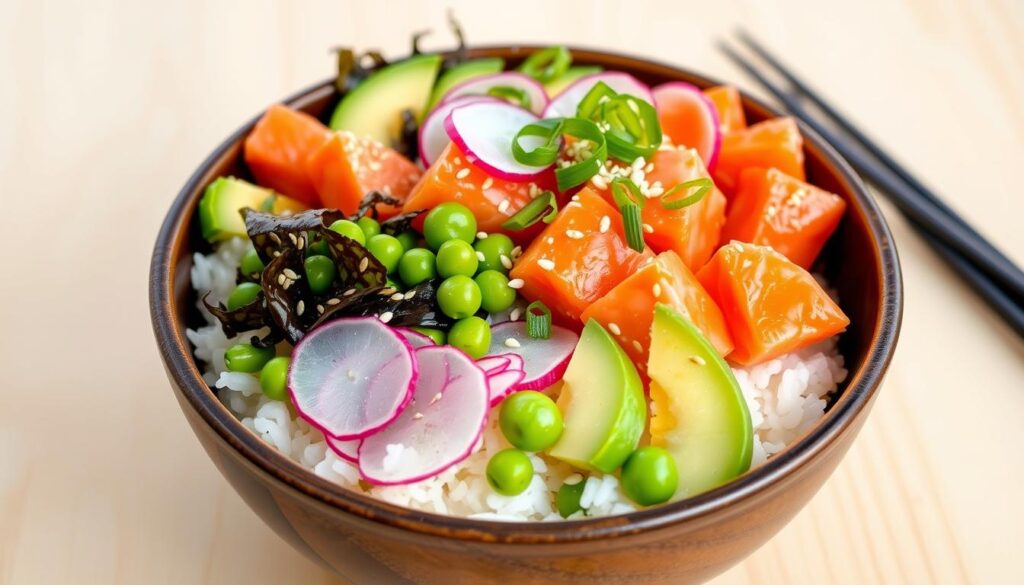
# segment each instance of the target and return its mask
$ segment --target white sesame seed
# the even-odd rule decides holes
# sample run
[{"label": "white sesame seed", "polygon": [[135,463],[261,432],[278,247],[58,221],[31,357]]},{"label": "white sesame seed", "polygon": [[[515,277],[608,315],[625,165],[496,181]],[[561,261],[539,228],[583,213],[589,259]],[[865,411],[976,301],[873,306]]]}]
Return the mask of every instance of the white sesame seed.
[{"label": "white sesame seed", "polygon": [[498,205],[498,211],[503,214],[507,213],[510,205],[509,201],[506,199],[501,201]]},{"label": "white sesame seed", "polygon": [[511,310],[509,317],[510,321],[518,321],[521,315],[521,309],[517,307]]},{"label": "white sesame seed", "polygon": [[591,181],[594,187],[598,188],[600,190],[607,190],[607,182],[601,175],[596,175],[592,177]]},{"label": "white sesame seed", "polygon": [[463,179],[469,175],[470,173],[470,169],[468,168],[464,168],[462,169],[456,173],[456,178],[459,179]]},{"label": "white sesame seed", "polygon": [[415,420],[418,420],[423,418],[425,416],[421,413],[419,412],[415,412],[412,418]]},{"label": "white sesame seed", "polygon": [[639,184],[645,182],[646,180],[645,174],[644,174],[642,169],[636,169],[631,173],[630,178],[633,182]]},{"label": "white sesame seed", "polygon": [[521,289],[525,283],[523,279],[517,278],[512,278],[508,283],[509,288],[516,289]]},{"label": "white sesame seed", "polygon": [[514,338],[508,338],[504,341],[504,345],[509,348],[521,348],[521,343]]},{"label": "white sesame seed", "polygon": [[386,323],[390,322],[393,317],[393,313],[389,311],[385,311],[385,312],[381,314],[379,318],[381,322]]},{"label": "white sesame seed", "polygon": [[615,335],[621,335],[621,329],[616,323],[612,322],[608,324],[608,329]]},{"label": "white sesame seed", "polygon": [[642,170],[646,164],[646,160],[642,156],[635,159],[631,165],[632,169],[637,170]]},{"label": "white sesame seed", "polygon": [[412,299],[415,295],[417,291],[411,290],[405,293],[403,298],[405,299],[403,300],[408,300]]},{"label": "white sesame seed", "polygon": [[288,278],[292,280],[298,280],[299,278],[298,274],[296,272],[291,269],[287,268],[286,268],[281,272]]},{"label": "white sesame seed", "polygon": [[654,228],[650,224],[644,223],[643,222],[642,227],[642,228],[645,233],[654,233]]},{"label": "white sesame seed", "polygon": [[368,267],[369,261],[368,257],[363,257],[360,262],[359,267],[359,271],[361,272],[365,272]]},{"label": "white sesame seed", "polygon": [[571,197],[571,201],[580,201],[579,195],[574,195]]},{"label": "white sesame seed", "polygon": [[343,296],[349,296],[355,293],[357,289],[351,288],[344,291]]},{"label": "white sesame seed", "polygon": [[512,249],[511,254],[511,258],[514,260],[518,258],[522,255],[523,251],[521,246],[517,245]]},{"label": "white sesame seed", "polygon": [[481,231],[476,234],[477,239],[485,239],[488,237],[488,233],[486,232]]},{"label": "white sesame seed", "polygon": [[571,239],[581,239],[584,237],[584,233],[578,230],[570,229],[566,231],[566,236]]},{"label": "white sesame seed", "polygon": [[611,225],[611,220],[609,216],[603,216],[600,220],[599,227],[599,231],[602,233],[606,233],[610,229]]},{"label": "white sesame seed", "polygon": [[430,402],[431,405],[435,403],[441,399],[442,397],[442,393],[438,391],[432,398]]},{"label": "white sesame seed", "polygon": [[555,242],[554,238],[552,236],[548,236],[545,240],[545,242],[549,245],[553,245]]},{"label": "white sesame seed", "polygon": [[337,305],[341,302],[340,299],[336,298],[331,298],[326,301],[326,304],[329,306]]},{"label": "white sesame seed", "polygon": [[392,295],[391,296],[391,300],[395,301],[399,301],[404,299],[404,293],[398,292],[397,292]]},{"label": "white sesame seed", "polygon": [[288,236],[293,245],[297,245],[298,241],[296,236],[293,232],[288,232]]},{"label": "white sesame seed", "polygon": [[689,360],[693,363],[702,366],[706,365],[706,361],[701,357],[696,355],[691,355],[693,356],[689,356]]},{"label": "white sesame seed", "polygon": [[476,254],[477,259],[481,262],[485,262],[486,258],[483,252],[477,251]]},{"label": "white sesame seed", "polygon": [[552,271],[555,267],[555,263],[551,260],[546,258],[542,258],[537,261],[539,266],[543,269],[547,271]]},{"label": "white sesame seed", "polygon": [[283,274],[279,274],[277,278],[277,284],[283,286],[284,284],[287,280],[286,276]]},{"label": "white sesame seed", "polygon": [[305,236],[299,236],[297,239],[296,245],[299,250],[303,250],[305,246],[306,240]]},{"label": "white sesame seed", "polygon": [[348,369],[347,372],[347,376],[351,381],[355,381],[357,377],[356,374],[353,369]]},{"label": "white sesame seed", "polygon": [[392,287],[387,287],[383,289],[378,293],[382,296],[389,296],[397,292],[397,289],[396,289]]},{"label": "white sesame seed", "polygon": [[660,297],[662,291],[661,286],[659,283],[655,283],[652,287],[652,292],[655,297]]},{"label": "white sesame seed", "polygon": [[322,315],[325,311],[325,309],[323,305],[318,304],[317,307],[317,311],[319,315]]},{"label": "white sesame seed", "polygon": [[485,179],[486,180],[482,183],[481,187],[484,191],[488,189],[492,186],[494,181],[491,177],[489,177]]},{"label": "white sesame seed", "polygon": [[633,340],[632,343],[633,348],[637,351],[641,351],[643,350],[642,346],[637,340]]},{"label": "white sesame seed", "polygon": [[453,163],[457,166],[462,164],[461,158],[460,157],[456,157],[453,159]]},{"label": "white sesame seed", "polygon": [[281,244],[281,240],[279,236],[274,232],[271,232],[269,235],[271,240],[278,244]]},{"label": "white sesame seed", "polygon": [[305,308],[304,301],[300,300],[297,303],[296,308],[296,312],[298,316],[302,316],[304,312]]},{"label": "white sesame seed", "polygon": [[500,261],[503,267],[510,270],[513,266],[511,259],[503,253],[500,257]]}]

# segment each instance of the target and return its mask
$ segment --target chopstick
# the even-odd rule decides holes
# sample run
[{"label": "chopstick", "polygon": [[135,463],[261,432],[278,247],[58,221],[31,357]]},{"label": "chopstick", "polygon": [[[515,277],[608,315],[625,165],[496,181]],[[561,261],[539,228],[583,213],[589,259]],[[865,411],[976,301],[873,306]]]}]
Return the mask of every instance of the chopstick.
[{"label": "chopstick", "polygon": [[[740,39],[768,63],[792,85],[794,89],[819,107],[829,119],[852,137],[852,141],[827,128],[808,113],[796,97],[778,87],[744,58],[722,42],[718,46],[726,55],[780,101],[791,113],[826,139],[893,202],[940,257],[960,275],[1019,336],[1024,337],[1024,275],[1019,268],[891,157],[791,72],[745,32],[739,31]],[[856,150],[851,142],[856,143],[870,154]]]}]

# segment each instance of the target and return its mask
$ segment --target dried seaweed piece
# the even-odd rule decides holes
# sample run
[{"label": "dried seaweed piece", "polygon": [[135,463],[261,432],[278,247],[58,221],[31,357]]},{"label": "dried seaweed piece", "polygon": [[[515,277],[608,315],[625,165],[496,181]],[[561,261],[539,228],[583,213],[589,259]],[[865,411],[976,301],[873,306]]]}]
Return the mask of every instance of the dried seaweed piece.
[{"label": "dried seaweed piece", "polygon": [[386,284],[387,276],[387,271],[383,264],[364,247],[355,241],[329,229],[322,229],[320,234],[326,241],[332,257],[339,270],[340,280],[336,286],[343,288],[350,288],[356,286],[367,288],[380,287]]},{"label": "dried seaweed piece", "polygon": [[280,216],[265,213],[246,208],[242,211],[249,237],[265,265],[275,258],[276,254],[288,249],[304,249],[308,243],[308,232],[313,231],[319,233],[327,231],[327,227],[335,221],[346,218],[341,211],[330,209],[316,209],[288,216]]},{"label": "dried seaweed piece", "polygon": [[369,214],[374,219],[379,219],[379,213],[376,207],[379,204],[394,206],[400,206],[402,201],[379,190],[373,190],[368,192],[364,195],[356,212],[350,219],[355,220]]},{"label": "dried seaweed piece", "polygon": [[334,84],[338,92],[343,95],[352,89],[372,73],[375,69],[385,66],[388,62],[379,51],[371,50],[358,55],[351,48],[337,47],[333,51],[337,54],[337,71]]},{"label": "dried seaweed piece", "polygon": [[242,332],[259,329],[267,325],[267,312],[264,303],[264,297],[261,292],[254,301],[237,309],[229,310],[222,304],[212,305],[208,302],[209,292],[202,297],[201,301],[206,308],[220,323],[225,334],[231,339]]},{"label": "dried seaweed piece", "polygon": [[419,326],[442,329],[449,329],[454,321],[440,311],[436,302],[437,289],[442,280],[436,280],[426,281],[404,292],[388,287],[378,287],[371,289],[354,289],[348,294],[343,293],[327,304],[324,314],[314,323],[313,327],[338,318],[360,316],[377,316],[393,327],[406,327]]},{"label": "dried seaweed piece", "polygon": [[449,9],[447,13],[447,18],[449,27],[457,42],[457,48],[447,60],[446,58],[445,66],[448,67],[465,62],[468,58],[468,48],[465,39],[464,33],[460,24],[454,15],[454,10]]},{"label": "dried seaweed piece", "polygon": [[424,209],[394,216],[380,223],[382,232],[391,235],[396,235],[412,229],[412,224],[416,218],[425,213]]},{"label": "dried seaweed piece", "polygon": [[415,113],[409,109],[405,109],[401,111],[401,128],[398,142],[392,145],[395,150],[410,160],[414,161],[419,158],[419,143],[418,139],[419,129]]},{"label": "dried seaweed piece", "polygon": [[262,273],[261,284],[266,300],[266,311],[275,328],[283,334],[286,339],[293,344],[303,337],[317,319],[318,314],[315,308],[316,302],[307,286],[298,284],[302,273],[302,255],[297,249],[286,249],[267,264]]}]

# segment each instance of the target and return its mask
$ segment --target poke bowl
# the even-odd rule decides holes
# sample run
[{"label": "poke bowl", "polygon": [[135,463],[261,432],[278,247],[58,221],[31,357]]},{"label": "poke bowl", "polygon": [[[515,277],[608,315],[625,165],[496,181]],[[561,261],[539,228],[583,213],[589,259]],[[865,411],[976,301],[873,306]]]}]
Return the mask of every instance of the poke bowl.
[{"label": "poke bowl", "polygon": [[352,583],[676,583],[704,581],[742,559],[782,528],[830,476],[863,424],[895,348],[902,309],[900,266],[886,223],[858,177],[818,136],[767,106],[707,77],[648,60],[577,48],[486,47],[360,66],[276,104],[233,134],[202,163],[173,203],[155,246],[150,278],[151,315],[161,355],[178,402],[208,455],[246,503],[292,546]]}]

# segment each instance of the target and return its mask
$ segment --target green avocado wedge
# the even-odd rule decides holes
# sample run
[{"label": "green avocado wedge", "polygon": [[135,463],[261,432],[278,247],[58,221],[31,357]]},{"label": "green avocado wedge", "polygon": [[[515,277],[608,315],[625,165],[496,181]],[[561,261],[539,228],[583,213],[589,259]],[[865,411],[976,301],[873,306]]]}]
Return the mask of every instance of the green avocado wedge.
[{"label": "green avocado wedge", "polygon": [[220,177],[208,186],[200,200],[198,207],[201,230],[204,238],[209,241],[217,241],[236,236],[247,237],[246,227],[240,210],[248,208],[273,214],[296,213],[306,210],[306,206],[299,202],[243,180],[232,177]]},{"label": "green avocado wedge", "polygon": [[502,72],[506,62],[501,58],[482,58],[467,61],[454,66],[442,73],[433,89],[426,112],[431,111],[453,87],[472,79]]},{"label": "green avocado wedge", "polygon": [[403,111],[411,109],[417,120],[422,118],[442,61],[441,55],[423,54],[388,65],[372,74],[344,96],[334,111],[330,121],[330,129],[351,131],[358,136],[370,137],[387,146],[392,146],[398,142],[401,132]]},{"label": "green avocado wedge", "polygon": [[753,431],[749,412],[740,388],[728,364],[693,325],[676,311],[660,303],[656,306],[651,332],[651,342],[648,369],[653,415],[650,431],[652,444],[666,449],[676,461],[679,483],[675,499],[692,496],[723,484],[747,471],[751,464]]},{"label": "green avocado wedge", "polygon": [[557,404],[563,415],[564,429],[558,441],[549,451],[550,455],[580,469],[611,473],[620,467],[636,448],[647,422],[647,405],[641,380],[633,363],[608,332],[594,319],[586,324],[562,380],[562,387]]}]

